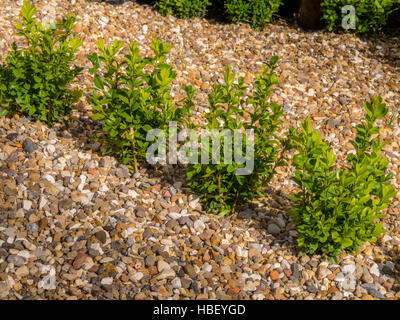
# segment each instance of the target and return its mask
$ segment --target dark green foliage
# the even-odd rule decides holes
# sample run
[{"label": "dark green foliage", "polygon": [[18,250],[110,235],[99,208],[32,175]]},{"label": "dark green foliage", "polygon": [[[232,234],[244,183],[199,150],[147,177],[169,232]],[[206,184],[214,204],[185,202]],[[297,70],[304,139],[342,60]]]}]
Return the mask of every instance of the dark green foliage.
[{"label": "dark green foliage", "polygon": [[356,22],[356,29],[349,29],[344,31],[359,33],[378,32],[386,25],[388,17],[398,2],[397,0],[324,0],[321,4],[323,12],[323,19],[326,23],[328,30],[332,31],[343,30],[342,25],[342,19],[346,14],[342,12],[342,8],[347,5],[351,5],[355,7]]},{"label": "dark green foliage", "polygon": [[[170,46],[160,42],[154,38],[151,47],[155,56],[142,58],[139,54],[137,43],[131,43],[128,52],[123,59],[119,59],[119,53],[124,44],[116,39],[111,46],[105,46],[102,39],[97,44],[100,54],[95,53],[88,56],[94,66],[89,70],[94,76],[94,82],[95,86],[91,102],[96,112],[92,118],[102,122],[103,130],[98,137],[105,143],[106,151],[114,154],[132,170],[138,170],[138,163],[146,161],[146,153],[149,143],[146,139],[147,132],[152,129],[159,129],[167,132],[169,122],[180,118],[181,109],[177,109],[173,104],[169,86],[177,75],[165,61],[165,55],[170,51]],[[99,67],[103,67],[103,73],[100,72]]]},{"label": "dark green foliage", "polygon": [[207,7],[211,5],[211,0],[157,0],[155,4],[156,8],[160,11],[161,14],[165,15],[172,14],[180,18],[190,18],[198,16],[204,16],[206,12]]},{"label": "dark green foliage", "polygon": [[8,90],[7,89],[7,83],[9,83],[10,74],[8,69],[2,64],[1,55],[0,58],[0,118],[8,113],[8,111],[5,107],[5,98]]},{"label": "dark green foliage", "polygon": [[7,63],[0,66],[0,100],[4,109],[0,111],[1,115],[10,114],[18,114],[25,115],[34,120],[38,119],[50,125],[58,121],[64,116],[69,115],[75,102],[80,98],[82,92],[78,90],[70,90],[69,86],[83,69],[71,63],[76,59],[75,55],[82,42],[72,31],[75,20],[74,16],[69,15],[61,21],[46,25],[34,17],[36,10],[28,1],[24,1],[22,11],[23,23],[17,23],[18,35],[24,37],[27,46],[20,48],[14,43],[13,48],[6,60]]},{"label": "dark green foliage", "polygon": [[224,5],[226,12],[230,18],[232,22],[237,23],[242,22],[249,23],[253,27],[262,29],[277,13],[282,2],[281,0],[225,0]]},{"label": "dark green foliage", "polygon": [[394,175],[387,173],[388,160],[381,156],[381,151],[386,143],[381,141],[380,137],[372,138],[379,133],[379,128],[373,125],[376,120],[385,116],[389,110],[380,98],[375,97],[371,103],[365,103],[366,117],[366,124],[357,125],[357,138],[351,142],[355,149],[355,153],[350,153],[347,158],[349,166],[338,170],[333,169],[337,158],[327,142],[322,141],[320,133],[312,129],[309,119],[302,122],[302,133],[295,129],[290,129],[290,138],[294,147],[298,153],[293,159],[293,163],[296,169],[293,179],[302,190],[291,198],[297,203],[290,213],[297,224],[299,248],[307,254],[321,252],[334,259],[338,259],[343,251],[354,253],[366,241],[376,241],[379,235],[385,231],[382,227],[382,223],[376,223],[377,219],[384,217],[381,211],[387,208],[391,198],[395,196],[396,192],[389,181]]},{"label": "dark green foliage", "polygon": [[[194,192],[199,194],[209,211],[223,215],[231,213],[239,205],[256,197],[268,183],[275,173],[276,166],[285,164],[280,154],[280,145],[282,141],[276,134],[282,123],[281,118],[283,114],[282,107],[274,103],[268,102],[273,86],[278,83],[278,79],[274,72],[276,67],[277,57],[273,57],[270,62],[264,65],[262,75],[257,75],[253,90],[247,102],[244,98],[245,87],[243,77],[238,78],[238,83],[234,83],[235,75],[227,65],[224,79],[225,85],[217,84],[213,86],[214,92],[209,95],[210,112],[206,116],[208,123],[206,129],[216,131],[219,135],[224,130],[235,130],[254,129],[255,141],[252,149],[254,153],[254,169],[246,175],[237,174],[236,169],[245,167],[245,163],[240,163],[234,156],[231,163],[225,163],[225,148],[227,144],[221,135],[220,137],[220,147],[212,154],[212,141],[201,147],[214,156],[220,155],[220,164],[189,164],[187,171],[188,183]],[[245,150],[245,146],[249,144],[250,137],[243,132],[240,133],[238,141],[242,140],[242,148],[238,151],[242,157],[250,156]]]}]

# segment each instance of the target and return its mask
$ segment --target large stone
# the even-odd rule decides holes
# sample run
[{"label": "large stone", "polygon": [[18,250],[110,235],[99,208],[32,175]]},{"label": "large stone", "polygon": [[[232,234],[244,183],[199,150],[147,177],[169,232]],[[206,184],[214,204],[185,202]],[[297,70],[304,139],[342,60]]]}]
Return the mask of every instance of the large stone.
[{"label": "large stone", "polygon": [[146,266],[151,267],[149,266],[154,266],[156,262],[156,257],[154,255],[150,255],[145,258],[145,262]]},{"label": "large stone", "polygon": [[107,235],[105,231],[103,230],[101,230],[97,232],[96,231],[95,236],[100,242],[104,244],[105,243],[107,239]]},{"label": "large stone", "polygon": [[86,259],[88,256],[87,254],[80,252],[75,258],[73,264],[73,268],[75,269],[79,269],[85,263]]},{"label": "large stone", "polygon": [[194,223],[194,227],[196,231],[200,232],[204,232],[203,231],[205,228],[205,224],[200,220],[196,220]]},{"label": "large stone", "polygon": [[19,277],[24,277],[28,275],[29,274],[29,270],[26,266],[22,266],[18,268],[15,272],[15,274]]},{"label": "large stone", "polygon": [[146,217],[146,210],[144,208],[140,207],[136,207],[135,209],[135,213],[136,217],[142,218]]},{"label": "large stone", "polygon": [[157,268],[160,273],[163,271],[171,268],[169,264],[162,260],[159,260],[157,264]]},{"label": "large stone", "polygon": [[194,268],[191,264],[186,264],[184,267],[184,269],[185,273],[189,275],[192,279],[193,278],[196,276],[196,272]]},{"label": "large stone", "polygon": [[170,269],[166,269],[164,270],[160,273],[159,274],[157,277],[158,280],[162,280],[168,278],[172,278],[176,276],[175,272],[173,271],[175,270]]},{"label": "large stone", "polygon": [[268,232],[273,235],[277,235],[279,234],[281,230],[280,230],[279,226],[273,223],[272,223],[268,225]]},{"label": "large stone", "polygon": [[28,152],[29,153],[30,153],[36,150],[37,149],[38,149],[34,144],[31,139],[28,138],[24,140],[23,144],[24,150]]},{"label": "large stone", "polygon": [[14,264],[14,266],[18,267],[23,266],[26,262],[25,258],[22,257],[17,255],[9,255],[7,259],[7,262]]},{"label": "large stone", "polygon": [[10,288],[6,281],[0,281],[0,299],[3,299],[7,297],[9,292]]},{"label": "large stone", "polygon": [[279,275],[278,271],[274,270],[270,272],[270,276],[271,280],[275,281],[279,279],[280,277],[280,273]]},{"label": "large stone", "polygon": [[72,208],[74,204],[74,202],[70,199],[63,199],[59,201],[58,206],[59,210],[68,210],[72,209]]}]

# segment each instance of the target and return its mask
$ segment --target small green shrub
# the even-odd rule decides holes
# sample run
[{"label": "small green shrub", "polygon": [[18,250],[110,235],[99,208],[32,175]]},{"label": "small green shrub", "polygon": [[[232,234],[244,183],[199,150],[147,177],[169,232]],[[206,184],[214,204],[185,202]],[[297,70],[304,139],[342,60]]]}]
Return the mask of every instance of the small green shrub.
[{"label": "small green shrub", "polygon": [[211,0],[157,0],[155,6],[159,10],[161,14],[166,15],[172,14],[180,18],[190,18],[198,16],[204,16],[206,12],[207,7],[211,5]]},{"label": "small green shrub", "polygon": [[5,102],[7,90],[7,83],[11,82],[10,81],[9,78],[10,76],[9,71],[2,63],[2,58],[0,55],[0,117],[1,117],[7,114],[8,112],[7,108],[5,108]]},{"label": "small green shrub", "polygon": [[17,23],[16,27],[18,31],[17,35],[24,37],[27,46],[20,48],[14,43],[13,48],[6,59],[7,63],[0,66],[0,101],[2,105],[1,115],[10,114],[20,114],[25,115],[34,120],[38,119],[49,124],[56,122],[62,117],[70,114],[73,105],[83,93],[78,90],[70,90],[70,85],[81,71],[81,67],[71,65],[76,58],[75,54],[83,42],[72,31],[75,20],[75,16],[69,15],[61,21],[46,25],[34,17],[36,10],[28,1],[24,1],[22,11],[23,23]]},{"label": "small green shrub", "polygon": [[[206,114],[208,132],[214,132],[220,144],[213,153],[213,143],[212,139],[203,144],[201,149],[216,159],[220,156],[220,161],[214,163],[190,163],[187,169],[188,183],[192,190],[197,193],[210,212],[214,212],[223,215],[231,213],[240,205],[261,194],[262,188],[266,187],[276,171],[276,167],[284,164],[280,151],[280,142],[284,143],[276,134],[282,123],[281,118],[283,114],[282,107],[268,101],[273,87],[278,83],[278,77],[273,73],[276,67],[277,57],[273,57],[270,62],[264,65],[262,75],[256,75],[253,92],[251,93],[247,102],[244,98],[245,88],[242,76],[234,83],[235,73],[231,72],[231,68],[227,65],[224,77],[224,84],[217,84],[213,86],[214,92],[209,95],[210,112]],[[234,138],[234,130],[239,130],[237,141],[242,141],[242,147],[233,149],[225,139],[223,134],[227,129]],[[244,130],[254,130],[254,139],[242,131]],[[254,170],[246,166],[254,159]],[[241,161],[235,154],[241,155]],[[229,149],[226,154],[225,148]],[[241,168],[242,172],[236,170]]]},{"label": "small green shrub", "polygon": [[366,241],[376,241],[378,236],[385,231],[382,227],[382,223],[376,223],[377,219],[384,217],[381,211],[387,208],[391,198],[395,196],[396,192],[389,181],[393,177],[393,173],[387,173],[388,160],[381,155],[381,151],[386,143],[381,141],[380,137],[372,138],[379,133],[379,128],[373,125],[376,120],[385,116],[389,110],[380,98],[375,97],[371,103],[365,103],[366,117],[366,124],[357,125],[357,138],[351,142],[355,149],[355,153],[349,153],[348,158],[349,167],[337,170],[333,169],[337,158],[327,142],[323,141],[319,132],[312,129],[309,118],[302,122],[302,133],[295,129],[291,129],[289,134],[291,142],[298,153],[293,159],[293,163],[296,169],[293,179],[302,190],[291,198],[297,204],[290,212],[297,224],[298,236],[297,242],[300,249],[309,255],[320,251],[336,261],[343,251],[354,253]]},{"label": "small green shrub", "polygon": [[282,0],[225,0],[224,5],[226,12],[230,18],[232,22],[237,23],[242,22],[249,23],[252,27],[262,29],[277,13],[282,3]]},{"label": "small green shrub", "polygon": [[381,30],[386,25],[388,17],[394,8],[395,4],[399,2],[395,0],[324,0],[321,4],[323,12],[323,19],[326,23],[329,31],[343,30],[342,25],[342,20],[347,13],[342,13],[342,8],[347,5],[352,5],[355,9],[355,29],[349,29],[344,31],[359,33],[376,32]]},{"label": "small green shrub", "polygon": [[[146,160],[146,153],[149,143],[146,139],[147,133],[152,129],[160,129],[168,134],[168,122],[181,119],[182,108],[176,108],[172,102],[169,86],[177,75],[165,61],[165,56],[170,50],[170,45],[165,44],[153,38],[151,47],[154,53],[153,57],[140,57],[137,43],[131,43],[128,52],[123,59],[119,59],[119,54],[124,44],[116,39],[112,45],[105,45],[102,39],[97,44],[100,54],[94,53],[87,56],[94,66],[89,70],[94,76],[94,88],[91,103],[95,112],[93,119],[102,122],[102,130],[97,137],[104,142],[106,153],[113,153],[132,170],[138,170],[138,164]],[[103,67],[103,73],[101,73],[100,67]],[[189,86],[188,92],[192,93]]]}]

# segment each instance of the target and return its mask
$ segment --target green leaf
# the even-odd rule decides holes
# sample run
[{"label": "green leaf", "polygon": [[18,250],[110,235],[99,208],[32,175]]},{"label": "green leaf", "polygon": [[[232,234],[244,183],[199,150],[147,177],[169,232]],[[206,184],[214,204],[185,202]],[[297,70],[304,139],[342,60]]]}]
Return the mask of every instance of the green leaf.
[{"label": "green leaf", "polygon": [[8,110],[6,109],[0,109],[0,117],[6,116],[8,114]]},{"label": "green leaf", "polygon": [[21,12],[23,17],[28,21],[30,21],[35,13],[36,13],[36,7],[33,6],[30,1],[24,0],[23,2],[23,6]]},{"label": "green leaf", "polygon": [[104,85],[102,80],[101,79],[99,75],[95,75],[94,82],[96,87],[100,89],[104,89]]},{"label": "green leaf", "polygon": [[95,120],[100,121],[105,119],[105,116],[101,113],[96,113],[92,115],[92,119]]},{"label": "green leaf", "polygon": [[345,238],[344,240],[343,238],[341,245],[342,243],[342,246],[346,248],[352,246],[353,242],[351,239],[347,238]]}]

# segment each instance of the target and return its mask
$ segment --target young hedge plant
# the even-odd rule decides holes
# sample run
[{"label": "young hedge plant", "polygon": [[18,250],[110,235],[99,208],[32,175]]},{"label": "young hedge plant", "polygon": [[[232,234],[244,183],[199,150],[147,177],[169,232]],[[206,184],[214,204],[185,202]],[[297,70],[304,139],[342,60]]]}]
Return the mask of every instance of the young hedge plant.
[{"label": "young hedge plant", "polygon": [[159,10],[161,14],[165,15],[172,14],[180,18],[190,18],[198,16],[204,16],[208,7],[213,3],[209,0],[156,0],[155,7]]},{"label": "young hedge plant", "polygon": [[309,255],[320,251],[336,261],[344,251],[354,254],[365,241],[374,242],[384,230],[382,226],[377,220],[385,216],[380,212],[386,209],[391,200],[397,193],[389,181],[393,177],[393,173],[387,173],[388,159],[381,156],[381,151],[385,144],[379,136],[374,138],[379,132],[379,128],[374,125],[376,120],[385,116],[389,110],[379,97],[375,97],[371,103],[365,103],[366,117],[366,123],[357,125],[357,138],[351,142],[355,149],[355,153],[349,153],[347,158],[349,165],[345,168],[336,170],[334,166],[337,158],[327,142],[322,140],[320,133],[312,129],[309,118],[302,122],[302,131],[295,129],[290,129],[290,138],[293,146],[298,153],[293,159],[293,163],[296,169],[293,179],[302,190],[291,198],[297,204],[290,212],[297,224],[298,237],[297,241],[300,249]]},{"label": "young hedge plant", "polygon": [[[398,0],[325,0],[321,2],[321,6],[323,13],[323,19],[326,23],[328,31],[333,31],[342,30],[342,31],[358,33],[379,32],[387,23],[389,15],[395,10],[395,6],[398,2]],[[344,30],[342,25],[342,21],[349,12],[349,11],[342,12],[343,8],[350,5],[354,7],[355,21],[355,27]]]},{"label": "young hedge plant", "polygon": [[267,23],[271,21],[274,16],[278,13],[280,6],[284,3],[280,0],[261,0],[257,1],[251,0],[224,0],[224,6],[225,10],[232,22],[236,23],[243,22],[250,24],[254,28],[260,29],[264,28]]},{"label": "young hedge plant", "polygon": [[[133,171],[138,171],[138,164],[146,161],[146,152],[149,146],[150,142],[146,140],[147,134],[152,129],[162,130],[167,136],[169,122],[181,119],[184,109],[178,108],[173,104],[170,85],[177,75],[165,61],[165,57],[172,47],[153,38],[151,47],[154,54],[153,57],[140,57],[137,43],[130,43],[128,53],[122,58],[118,55],[123,47],[122,41],[114,40],[113,45],[105,45],[103,40],[99,40],[97,44],[100,54],[94,53],[87,56],[94,66],[89,70],[94,76],[94,87],[91,103],[95,112],[92,119],[102,122],[102,128],[97,137],[105,144],[105,152],[114,154]],[[190,89],[188,92],[193,95]]]},{"label": "young hedge plant", "polygon": [[19,47],[14,43],[13,48],[6,59],[6,63],[0,66],[0,100],[3,108],[0,112],[1,115],[11,114],[19,114],[27,116],[33,120],[39,120],[51,125],[58,121],[63,117],[69,115],[73,106],[83,93],[79,90],[71,90],[70,85],[83,69],[71,63],[76,59],[75,55],[82,43],[81,39],[73,32],[73,26],[76,20],[73,15],[67,15],[62,21],[49,24],[42,23],[35,17],[36,9],[30,2],[24,1],[22,9],[23,22],[16,24],[17,34],[25,39],[26,47]]},{"label": "young hedge plant", "polygon": [[[281,143],[285,143],[277,134],[281,126],[283,113],[282,107],[268,100],[274,86],[278,83],[278,78],[274,73],[278,57],[274,57],[263,66],[262,74],[257,75],[253,90],[247,102],[244,98],[244,93],[246,89],[242,76],[235,84],[235,75],[227,65],[224,77],[224,84],[217,84],[213,86],[214,92],[209,95],[210,112],[206,114],[208,132],[214,132],[219,142],[219,147],[213,153],[213,141],[202,142],[201,151],[220,159],[213,164],[210,158],[209,163],[205,163],[199,159],[198,163],[190,163],[187,168],[188,183],[192,190],[199,195],[209,212],[225,215],[233,212],[237,207],[261,194],[261,190],[266,187],[276,171],[277,166],[284,165],[285,163],[281,154]],[[229,131],[233,138],[235,134],[234,129],[239,135],[237,141],[242,141],[242,146],[231,151],[229,157],[229,140],[225,140],[224,132]],[[254,139],[244,132],[244,130],[254,130]],[[250,162],[254,164],[253,169],[247,166]],[[224,150],[227,146],[228,153]]]}]

